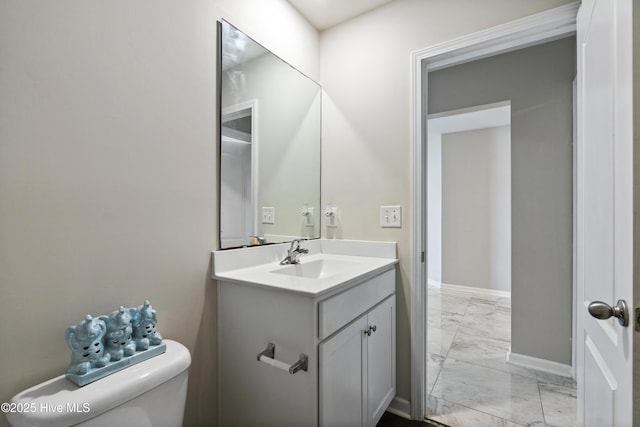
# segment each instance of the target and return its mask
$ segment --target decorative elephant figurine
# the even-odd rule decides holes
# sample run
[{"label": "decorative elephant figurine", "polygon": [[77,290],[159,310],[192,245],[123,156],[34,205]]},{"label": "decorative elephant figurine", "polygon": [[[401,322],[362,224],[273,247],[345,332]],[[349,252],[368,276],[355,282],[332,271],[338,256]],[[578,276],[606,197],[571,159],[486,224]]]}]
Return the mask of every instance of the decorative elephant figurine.
[{"label": "decorative elephant figurine", "polygon": [[143,305],[139,306],[136,310],[135,316],[133,320],[133,338],[136,344],[136,349],[139,351],[147,350],[151,345],[155,346],[161,344],[162,338],[156,329],[157,319],[156,311],[151,306],[148,300],[146,300]]},{"label": "decorative elephant figurine", "polygon": [[103,338],[107,330],[105,322],[98,318],[93,318],[88,314],[85,319],[77,324],[67,328],[65,333],[67,342],[72,351],[72,358],[71,362],[68,366],[66,372],[70,374],[83,375],[95,368],[99,368],[107,365],[110,360],[109,354],[104,351]]},{"label": "decorative elephant figurine", "polygon": [[105,350],[110,356],[111,361],[116,361],[134,354],[136,350],[136,345],[132,338],[133,331],[131,309],[126,310],[122,305],[119,309],[113,312],[108,316],[100,316],[100,319],[106,323]]}]

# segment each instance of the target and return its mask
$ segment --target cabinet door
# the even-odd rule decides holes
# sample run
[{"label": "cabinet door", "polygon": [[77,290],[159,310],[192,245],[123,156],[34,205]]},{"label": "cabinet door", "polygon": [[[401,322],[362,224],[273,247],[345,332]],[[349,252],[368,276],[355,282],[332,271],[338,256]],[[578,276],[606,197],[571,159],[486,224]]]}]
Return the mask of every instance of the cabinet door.
[{"label": "cabinet door", "polygon": [[363,411],[366,405],[363,399],[363,388],[364,368],[363,364],[364,346],[367,342],[363,338],[363,333],[367,324],[366,315],[357,319],[344,329],[333,337],[320,344],[319,348],[320,366],[319,372],[320,378],[320,425],[329,427],[360,426],[365,425],[363,421],[367,419]]},{"label": "cabinet door", "polygon": [[375,327],[375,331],[366,337],[367,345],[366,351],[367,369],[366,393],[367,397],[367,425],[372,427],[376,425],[379,420],[395,395],[395,370],[396,366],[395,355],[395,296],[392,296],[369,313],[367,329]]}]

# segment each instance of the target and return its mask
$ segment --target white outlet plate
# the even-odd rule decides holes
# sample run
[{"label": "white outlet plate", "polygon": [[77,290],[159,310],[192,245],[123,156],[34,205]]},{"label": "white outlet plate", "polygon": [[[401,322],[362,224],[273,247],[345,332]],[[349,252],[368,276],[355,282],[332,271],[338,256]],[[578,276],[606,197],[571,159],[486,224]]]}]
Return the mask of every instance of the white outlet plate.
[{"label": "white outlet plate", "polygon": [[337,227],[338,225],[338,207],[328,206],[325,209],[325,215],[327,219],[327,226],[330,227]]},{"label": "white outlet plate", "polygon": [[401,228],[401,219],[402,217],[401,206],[380,206],[380,226],[382,227]]},{"label": "white outlet plate", "polygon": [[262,207],[262,223],[265,224],[274,224],[275,222],[275,208],[273,207]]}]

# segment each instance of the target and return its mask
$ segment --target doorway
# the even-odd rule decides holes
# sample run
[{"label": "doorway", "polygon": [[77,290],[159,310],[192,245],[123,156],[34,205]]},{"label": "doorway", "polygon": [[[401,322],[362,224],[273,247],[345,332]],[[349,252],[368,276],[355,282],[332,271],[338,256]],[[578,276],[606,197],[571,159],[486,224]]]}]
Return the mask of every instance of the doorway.
[{"label": "doorway", "polygon": [[[497,388],[492,394],[496,403],[515,405],[505,395],[495,399],[496,395],[507,390],[501,382],[511,378],[510,373],[515,370],[504,363],[511,337],[511,155],[511,114],[510,101],[428,115],[428,169],[427,174],[428,257],[427,385],[429,417],[450,425],[501,425],[511,416],[496,404],[487,410],[479,404],[478,389]],[[533,410],[519,406],[518,421],[526,421],[540,401],[530,399]],[[521,386],[521,396],[536,389],[532,379]]]},{"label": "doorway", "polygon": [[257,191],[257,165],[255,121],[257,105],[255,100],[229,107],[223,111],[221,127],[221,169],[220,196],[221,200],[220,223],[220,231],[221,247],[225,248],[249,245],[251,237],[257,234],[255,195]]},{"label": "doorway", "polygon": [[[571,375],[572,350],[573,180],[573,82],[575,75],[575,38],[568,37],[430,72],[428,80],[428,114],[441,114],[451,108],[469,108],[479,101],[509,99],[511,121],[507,133],[511,137],[506,155],[489,157],[479,142],[487,130],[442,135],[442,278],[444,283],[455,282],[454,286],[482,285],[483,293],[468,289],[455,295],[458,303],[439,310],[450,323],[456,324],[453,313],[460,316],[451,344],[444,356],[438,376],[428,397],[428,415],[438,421],[453,425],[471,425],[477,417],[490,418],[489,425],[497,423],[568,425],[575,419],[575,405],[566,404],[567,415],[555,406],[545,408],[544,402],[575,402],[575,387],[572,380],[564,381],[560,375],[550,384],[544,373]],[[429,297],[454,299],[448,285],[436,292],[429,288]],[[492,171],[489,165],[507,162],[507,173]],[[460,157],[447,163],[445,153],[455,153]],[[428,302],[428,323],[434,318],[429,311],[435,304]],[[511,298],[502,298],[496,289],[510,293]],[[429,247],[429,259],[438,252]],[[431,342],[427,329],[427,352]],[[491,183],[492,174],[500,177]],[[431,186],[428,172],[427,187]]]},{"label": "doorway", "polygon": [[430,287],[440,288],[443,283],[455,287],[470,287],[476,290],[511,292],[511,116],[510,101],[492,104],[472,107],[467,109],[428,115],[428,128],[427,209],[428,283]]},{"label": "doorway", "polygon": [[[461,39],[415,53],[413,57],[414,70],[413,79],[413,89],[424,87],[413,100],[414,143],[413,147],[414,170],[421,172],[414,175],[413,195],[415,219],[412,225],[414,231],[426,230],[426,193],[427,153],[423,146],[427,139],[425,119],[428,101],[431,113],[431,101],[439,95],[431,86],[433,72],[449,66],[468,62],[506,51],[513,51],[519,47],[552,41],[572,35],[574,31],[576,4],[537,16],[478,34],[476,43]],[[514,244],[513,277],[520,281],[519,292],[524,292],[520,303],[513,303],[514,316],[512,330],[517,330],[525,323],[530,323],[540,330],[547,331],[545,315],[527,319],[531,312],[540,307],[540,295],[535,295],[537,289],[553,280],[542,279],[531,285],[522,287],[522,265],[535,265],[539,254],[544,258],[546,249],[537,249],[535,254],[522,258],[523,242],[530,242],[529,247],[535,247],[535,238],[526,240],[516,235],[524,230],[529,233],[537,234],[531,224],[522,227],[524,207],[528,204],[530,217],[542,218],[544,213],[536,210],[536,206],[557,206],[534,201],[539,192],[531,189],[523,191],[522,183],[540,184],[545,180],[531,177],[525,179],[514,177],[514,197],[513,218]],[[427,302],[426,287],[427,267],[426,262],[430,254],[425,253],[427,234],[420,232],[412,241],[413,256],[412,276],[412,347],[418,351],[412,352],[412,371],[425,375],[412,378],[412,399],[411,412],[415,419],[427,414],[427,370],[426,357],[428,350],[426,340]],[[572,261],[572,213],[569,207],[568,237],[569,261],[560,263],[564,272],[569,271],[569,280],[562,279],[562,288],[565,295],[559,299],[566,299],[568,290],[568,310],[564,309],[567,319],[555,319],[554,325],[560,325],[569,347],[563,344],[562,355],[546,353],[552,346],[541,344],[528,333],[512,333],[512,347],[508,353],[511,361],[520,365],[533,364],[544,370],[567,375],[571,374],[572,354],[571,341],[572,319]],[[568,166],[558,166],[542,146],[531,144],[522,151],[522,145],[512,153],[512,166],[514,170],[524,163],[545,158],[550,160],[542,167],[546,172],[563,171],[569,175],[569,191],[564,199],[571,207],[572,177],[572,154],[570,141],[565,148],[569,151]],[[513,116],[518,121],[524,113],[535,111],[542,114],[546,106],[553,105],[540,102],[527,108],[517,104]],[[469,94],[469,87],[460,87],[461,93],[446,95],[449,101]],[[502,77],[507,82],[522,76],[517,71]],[[557,271],[552,262],[546,264],[549,271]],[[460,108],[453,104],[437,111]],[[521,123],[514,122],[520,133],[524,128]],[[558,122],[557,117],[549,117],[547,123]],[[542,230],[540,235],[548,234],[548,230]],[[553,30],[549,26],[549,21],[553,21]],[[532,33],[537,40],[532,43]],[[496,102],[484,99],[484,103]],[[546,129],[538,129],[543,135]],[[565,250],[567,234],[563,232],[565,240]],[[538,263],[537,270],[543,270]],[[545,83],[541,88],[548,88]]]}]

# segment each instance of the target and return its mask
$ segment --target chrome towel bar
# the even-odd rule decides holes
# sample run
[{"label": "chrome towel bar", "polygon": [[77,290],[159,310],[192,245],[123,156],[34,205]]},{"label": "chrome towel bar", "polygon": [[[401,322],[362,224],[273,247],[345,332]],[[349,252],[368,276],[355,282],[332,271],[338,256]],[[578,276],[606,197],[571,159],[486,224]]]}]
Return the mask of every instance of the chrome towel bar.
[{"label": "chrome towel bar", "polygon": [[261,362],[266,363],[272,366],[282,370],[287,371],[291,374],[295,374],[297,372],[301,370],[306,372],[308,369],[308,356],[304,354],[300,354],[299,360],[291,365],[281,361],[275,359],[275,344],[269,342],[267,348],[261,352],[257,356],[257,360]]}]

